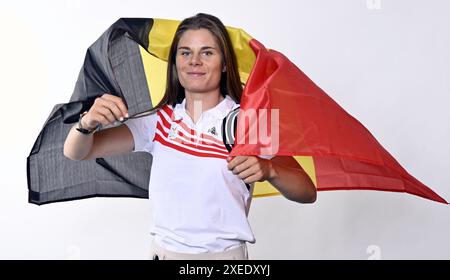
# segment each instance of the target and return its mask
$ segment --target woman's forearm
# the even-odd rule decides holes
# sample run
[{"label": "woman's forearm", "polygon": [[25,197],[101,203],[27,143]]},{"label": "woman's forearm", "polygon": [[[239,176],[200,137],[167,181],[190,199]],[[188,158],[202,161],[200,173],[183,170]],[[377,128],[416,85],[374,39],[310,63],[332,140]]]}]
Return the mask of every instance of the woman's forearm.
[{"label": "woman's forearm", "polygon": [[273,186],[279,190],[281,194],[290,200],[295,201],[301,203],[311,203],[315,202],[317,195],[316,189],[312,181],[306,172],[301,168],[293,168],[284,166],[272,161],[271,162],[271,171],[268,180]]},{"label": "woman's forearm", "polygon": [[81,160],[85,158],[89,153],[93,145],[94,138],[93,134],[86,135],[76,130],[77,124],[75,124],[71,129],[65,141],[64,146],[64,155],[69,158],[73,160]]},{"label": "woman's forearm", "polygon": [[227,159],[228,163],[227,165],[228,169],[238,176],[246,183],[250,183],[268,181],[284,196],[290,200],[302,203],[313,203],[316,199],[316,188],[312,181],[294,157],[290,156],[276,156],[270,159],[265,159],[258,156],[229,156]]}]

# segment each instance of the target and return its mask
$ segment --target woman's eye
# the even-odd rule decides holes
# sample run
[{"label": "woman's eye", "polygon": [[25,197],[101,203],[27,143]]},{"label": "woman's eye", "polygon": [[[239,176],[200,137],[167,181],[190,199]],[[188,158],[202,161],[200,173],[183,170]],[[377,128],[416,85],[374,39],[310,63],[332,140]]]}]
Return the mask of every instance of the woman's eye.
[{"label": "woman's eye", "polygon": [[[182,56],[189,56],[193,53],[188,51],[187,51],[183,51],[179,53]],[[202,55],[205,56],[209,56],[213,55],[213,52],[211,51],[206,51],[202,52]]]}]

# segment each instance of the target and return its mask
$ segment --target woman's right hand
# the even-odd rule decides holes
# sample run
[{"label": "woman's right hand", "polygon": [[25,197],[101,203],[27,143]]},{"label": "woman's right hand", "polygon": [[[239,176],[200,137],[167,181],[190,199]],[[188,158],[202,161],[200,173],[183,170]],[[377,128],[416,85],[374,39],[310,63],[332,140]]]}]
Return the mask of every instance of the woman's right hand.
[{"label": "woman's right hand", "polygon": [[81,120],[81,124],[83,128],[90,130],[95,129],[99,124],[103,127],[113,124],[117,121],[123,121],[124,119],[129,117],[127,108],[125,104],[121,98],[110,94],[103,94],[102,96],[95,99],[94,103],[87,113],[83,117]]}]

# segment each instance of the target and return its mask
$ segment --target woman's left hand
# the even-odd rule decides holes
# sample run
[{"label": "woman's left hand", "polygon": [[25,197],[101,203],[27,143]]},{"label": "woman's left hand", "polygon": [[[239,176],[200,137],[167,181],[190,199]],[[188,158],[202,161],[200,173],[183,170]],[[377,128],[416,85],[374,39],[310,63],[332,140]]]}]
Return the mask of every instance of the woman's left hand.
[{"label": "woman's left hand", "polygon": [[230,170],[240,178],[246,183],[250,184],[258,181],[261,182],[273,178],[275,171],[270,160],[261,158],[256,156],[238,156],[234,157],[227,157],[228,165],[228,169]]}]

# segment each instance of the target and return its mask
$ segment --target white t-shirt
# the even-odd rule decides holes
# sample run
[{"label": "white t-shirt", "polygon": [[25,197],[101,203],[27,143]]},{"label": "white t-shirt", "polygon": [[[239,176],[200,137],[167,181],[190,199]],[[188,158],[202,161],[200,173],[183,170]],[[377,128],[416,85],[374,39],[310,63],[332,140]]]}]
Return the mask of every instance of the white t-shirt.
[{"label": "white t-shirt", "polygon": [[134,152],[141,151],[152,153],[153,159],[149,188],[149,196],[153,205],[153,221],[151,233],[158,244],[169,250],[186,253],[220,252],[239,245],[243,242],[255,243],[255,239],[247,218],[254,185],[248,190],[244,182],[227,168],[226,158],[229,153],[223,144],[221,127],[223,118],[232,110],[239,106],[228,95],[218,105],[202,113],[196,125],[185,111],[185,100],[174,107],[167,105],[156,113],[148,116],[129,120],[125,123],[132,132],[135,144]]}]

